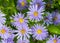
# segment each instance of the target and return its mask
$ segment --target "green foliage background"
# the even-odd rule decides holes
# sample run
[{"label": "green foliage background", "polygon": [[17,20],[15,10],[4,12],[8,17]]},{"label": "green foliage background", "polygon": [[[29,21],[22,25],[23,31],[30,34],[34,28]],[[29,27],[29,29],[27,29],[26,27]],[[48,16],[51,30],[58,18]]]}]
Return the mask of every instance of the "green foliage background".
[{"label": "green foliage background", "polygon": [[[21,11],[18,11],[16,7],[17,3],[17,0],[0,0],[0,9],[6,16],[5,15],[6,19],[6,23],[5,24],[13,29],[17,29],[11,25],[11,23],[13,20],[9,18],[13,15],[16,15],[14,14],[19,12]],[[49,11],[47,12],[52,12],[56,10],[57,9],[60,13],[60,0],[44,0],[47,4],[45,5],[46,7],[45,8],[45,12],[46,12]],[[51,35],[55,34],[59,36],[60,34],[60,25],[56,25],[52,24],[53,25],[49,25],[47,28],[49,33],[49,35]],[[42,41],[37,40],[33,40],[31,36],[30,41],[30,43],[46,43],[46,40],[49,40],[47,39]],[[30,27],[33,26],[33,25],[38,23],[39,24],[43,23],[41,22],[43,21],[39,22],[35,23],[37,22],[33,22],[29,21],[29,23],[28,23]],[[26,16],[26,12],[29,10],[27,9],[26,9],[20,12],[24,13],[25,13]],[[15,36],[14,40],[15,42],[16,43],[17,40]],[[27,0],[27,1],[29,4],[31,0]],[[52,1],[51,5],[50,2],[50,1]],[[48,3],[50,6],[48,6],[47,8]]]}]

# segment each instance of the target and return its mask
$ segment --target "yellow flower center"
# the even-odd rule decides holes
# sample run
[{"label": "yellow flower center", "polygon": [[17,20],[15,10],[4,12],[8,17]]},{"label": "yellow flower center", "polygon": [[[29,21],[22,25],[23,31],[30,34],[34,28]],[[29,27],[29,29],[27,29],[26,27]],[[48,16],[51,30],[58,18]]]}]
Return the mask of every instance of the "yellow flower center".
[{"label": "yellow flower center", "polygon": [[54,17],[54,20],[57,20],[57,17]]},{"label": "yellow flower center", "polygon": [[45,6],[49,8],[51,6],[49,2],[48,4]]},{"label": "yellow flower center", "polygon": [[38,16],[38,12],[36,10],[34,13],[35,18],[36,17]]},{"label": "yellow flower center", "polygon": [[19,20],[20,23],[23,23],[24,21],[23,17],[22,19],[21,17]]},{"label": "yellow flower center", "polygon": [[38,29],[37,32],[37,34],[41,34],[42,32],[42,30]]},{"label": "yellow flower center", "polygon": [[57,43],[57,40],[55,39],[52,41],[55,43]]},{"label": "yellow flower center", "polygon": [[21,34],[25,34],[26,30],[25,29],[21,29],[23,30],[20,30]]},{"label": "yellow flower center", "polygon": [[25,2],[23,0],[21,3],[22,6],[25,6]]},{"label": "yellow flower center", "polygon": [[2,34],[5,34],[6,30],[4,29],[0,30],[1,35]]}]

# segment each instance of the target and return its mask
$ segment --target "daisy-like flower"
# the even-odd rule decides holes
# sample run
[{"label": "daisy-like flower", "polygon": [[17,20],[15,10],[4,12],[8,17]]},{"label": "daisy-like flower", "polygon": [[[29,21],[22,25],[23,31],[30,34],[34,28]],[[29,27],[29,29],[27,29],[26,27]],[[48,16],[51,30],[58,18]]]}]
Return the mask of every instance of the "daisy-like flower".
[{"label": "daisy-like flower", "polygon": [[3,25],[4,26],[0,27],[0,34],[1,38],[6,39],[10,36],[9,33],[10,29],[9,31],[9,28]]},{"label": "daisy-like flower", "polygon": [[48,39],[47,43],[60,43],[60,38],[55,35],[54,36],[54,37],[51,36],[49,40]]},{"label": "daisy-like flower", "polygon": [[17,43],[29,43],[29,40],[25,39],[27,40],[24,40],[18,39]]},{"label": "daisy-like flower", "polygon": [[24,14],[23,16],[20,12],[20,15],[19,12],[17,16],[16,14],[14,17],[14,22],[12,22],[13,25],[19,27],[17,26],[22,26],[26,24],[27,24],[28,20],[27,22],[27,18],[24,18]]},{"label": "daisy-like flower", "polygon": [[53,12],[52,15],[53,19],[53,23],[56,24],[60,24],[60,16],[59,12]]},{"label": "daisy-like flower", "polygon": [[32,0],[31,5],[37,5],[39,9],[41,6],[45,6],[45,2],[42,1],[44,0]]},{"label": "daisy-like flower", "polygon": [[28,39],[31,37],[29,35],[33,33],[31,33],[31,29],[28,29],[30,28],[26,25],[19,27],[18,30],[14,31],[17,32],[16,36],[18,36],[17,39],[20,38],[21,39],[25,39],[23,40]]},{"label": "daisy-like flower", "polygon": [[34,38],[38,40],[44,40],[48,35],[48,33],[44,26],[36,25],[32,27],[33,38]]},{"label": "daisy-like flower", "polygon": [[17,9],[20,10],[26,9],[28,6],[28,4],[26,0],[18,0],[17,5]]},{"label": "daisy-like flower", "polygon": [[42,13],[43,14],[44,9],[43,5],[42,7],[39,8],[41,9],[38,9],[37,5],[33,6],[35,5],[31,6],[30,6],[29,10],[31,11],[27,12],[29,19],[39,21],[42,19],[43,19]]},{"label": "daisy-like flower", "polygon": [[44,24],[47,24],[47,26],[50,24],[52,24],[52,14],[48,13],[46,14],[49,14],[45,17],[44,18]]},{"label": "daisy-like flower", "polygon": [[5,14],[3,14],[0,10],[0,25],[1,23],[4,24],[6,19],[5,17]]},{"label": "daisy-like flower", "polygon": [[13,38],[14,40],[14,35],[12,34],[9,38],[2,40],[2,43],[14,43]]}]

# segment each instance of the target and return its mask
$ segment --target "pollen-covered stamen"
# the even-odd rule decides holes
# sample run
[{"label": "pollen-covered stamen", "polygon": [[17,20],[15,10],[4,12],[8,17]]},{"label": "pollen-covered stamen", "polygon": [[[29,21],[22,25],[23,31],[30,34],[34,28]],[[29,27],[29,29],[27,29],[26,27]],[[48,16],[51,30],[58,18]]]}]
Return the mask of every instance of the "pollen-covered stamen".
[{"label": "pollen-covered stamen", "polygon": [[25,6],[25,2],[23,0],[21,3],[22,6]]},{"label": "pollen-covered stamen", "polygon": [[54,21],[57,20],[57,17],[54,17],[53,19]]},{"label": "pollen-covered stamen", "polygon": [[42,32],[42,30],[38,29],[37,32],[37,34],[41,34]]},{"label": "pollen-covered stamen", "polygon": [[26,32],[26,30],[25,29],[21,29],[20,32],[20,33],[24,35]]},{"label": "pollen-covered stamen", "polygon": [[34,13],[35,18],[36,17],[38,16],[38,12],[36,10]]},{"label": "pollen-covered stamen", "polygon": [[49,8],[51,5],[50,3],[49,3],[45,6]]},{"label": "pollen-covered stamen", "polygon": [[55,43],[57,43],[57,40],[55,39],[52,41]]},{"label": "pollen-covered stamen", "polygon": [[23,17],[22,19],[21,17],[19,20],[20,23],[23,23],[24,21]]},{"label": "pollen-covered stamen", "polygon": [[5,34],[6,30],[4,29],[0,30],[1,35],[2,34]]}]

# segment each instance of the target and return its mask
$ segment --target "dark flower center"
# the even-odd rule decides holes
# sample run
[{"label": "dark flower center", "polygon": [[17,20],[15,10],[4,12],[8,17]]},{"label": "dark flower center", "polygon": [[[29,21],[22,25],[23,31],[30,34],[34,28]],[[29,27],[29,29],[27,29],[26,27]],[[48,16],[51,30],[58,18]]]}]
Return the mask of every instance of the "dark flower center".
[{"label": "dark flower center", "polygon": [[57,19],[56,15],[53,19],[55,22]]},{"label": "dark flower center", "polygon": [[45,6],[49,8],[50,8],[51,4],[49,3]]},{"label": "dark flower center", "polygon": [[45,17],[44,20],[48,20],[48,17]]}]

